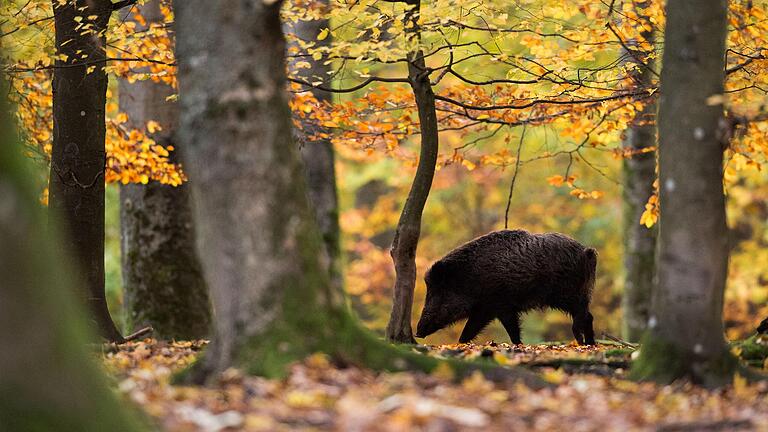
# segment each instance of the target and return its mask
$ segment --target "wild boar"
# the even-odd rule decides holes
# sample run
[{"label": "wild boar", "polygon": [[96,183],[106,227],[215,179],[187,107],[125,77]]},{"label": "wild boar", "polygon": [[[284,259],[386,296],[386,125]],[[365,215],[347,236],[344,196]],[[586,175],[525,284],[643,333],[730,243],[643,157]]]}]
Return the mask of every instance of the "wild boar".
[{"label": "wild boar", "polygon": [[425,337],[462,319],[468,319],[459,340],[462,344],[471,341],[494,319],[499,319],[513,343],[521,344],[520,317],[522,313],[535,309],[554,308],[570,314],[573,322],[572,331],[579,344],[594,344],[593,317],[589,309],[595,278],[597,255],[595,249],[586,247],[568,236],[557,233],[533,234],[523,230],[503,230],[487,234],[458,247],[433,264],[425,276],[427,291],[425,306],[417,326],[416,337]]}]

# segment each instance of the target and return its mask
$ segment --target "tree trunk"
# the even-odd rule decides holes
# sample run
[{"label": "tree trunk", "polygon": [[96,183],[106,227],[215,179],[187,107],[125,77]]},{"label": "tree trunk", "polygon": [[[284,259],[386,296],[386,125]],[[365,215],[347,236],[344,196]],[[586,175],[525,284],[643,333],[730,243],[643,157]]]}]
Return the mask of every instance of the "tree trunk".
[{"label": "tree trunk", "polygon": [[64,231],[63,254],[74,258],[84,297],[101,336],[112,341],[121,341],[122,337],[111,319],[105,297],[104,264],[104,229],[105,105],[108,79],[104,69],[106,60],[105,35],[113,4],[108,0],[74,0],[63,2],[53,0],[57,54],[66,56],[65,60],[57,59],[53,77],[53,113],[54,121],[49,190],[50,220],[54,224],[59,221]]},{"label": "tree trunk", "polygon": [[[268,375],[282,375],[287,364],[316,351],[332,351],[355,334],[344,305],[332,292],[327,272],[320,260],[323,244],[317,231],[305,192],[305,182],[299,155],[293,140],[290,114],[285,96],[284,42],[279,15],[280,3],[234,3],[223,0],[184,0],[176,3],[182,121],[181,136],[194,196],[197,226],[199,230],[198,247],[215,308],[215,337],[204,358],[190,376],[191,381],[202,382],[231,366],[239,366],[251,372]],[[366,352],[376,342],[369,338],[345,354],[354,359],[356,352]]]},{"label": "tree trunk", "polygon": [[[155,337],[166,339],[198,339],[207,335],[211,320],[209,299],[201,268],[195,252],[195,244],[189,188],[187,184],[176,187],[153,182],[145,185],[139,184],[122,185],[120,190],[122,270],[126,312],[128,328],[136,329],[149,325],[153,327]],[[130,127],[143,129],[148,121],[153,120],[161,124],[162,130],[152,135],[157,142],[177,147],[173,136],[177,129],[178,105],[165,99],[175,92],[167,85],[149,80],[131,83],[122,78],[119,84],[119,102],[121,111],[128,115]],[[163,22],[159,1],[155,0],[137,7],[148,24]],[[137,22],[137,31],[143,27]]]},{"label": "tree trunk", "polygon": [[[642,112],[638,113],[634,122],[627,131],[623,146],[632,155],[625,159],[623,164],[624,182],[623,194],[624,210],[623,226],[624,238],[624,265],[625,271],[622,307],[623,313],[623,337],[630,341],[638,341],[646,329],[650,311],[653,280],[656,271],[655,254],[657,230],[656,226],[649,228],[639,223],[648,199],[654,193],[653,184],[656,178],[656,152],[647,150],[656,146],[656,132],[655,119],[657,107],[655,101],[646,105]],[[652,71],[653,63],[646,68],[639,69],[633,77],[638,90],[650,88],[654,75]],[[642,32],[641,37],[653,41],[653,32]]]},{"label": "tree trunk", "polygon": [[[311,138],[322,128],[313,121],[307,120],[302,123],[303,133],[299,137],[302,158],[307,179],[309,196],[320,232],[322,236],[329,259],[328,265],[332,284],[339,291],[343,290],[342,274],[340,267],[340,231],[338,219],[338,199],[335,172],[335,154],[330,138]],[[332,39],[330,35],[321,41],[317,39],[322,28],[329,28],[328,18],[310,21],[300,21],[293,24],[291,29],[298,39],[315,42],[320,46],[329,46]],[[297,70],[299,77],[309,82],[319,79],[327,79],[331,67],[320,60],[315,60],[310,57],[305,60],[311,64],[310,68]],[[330,102],[332,94],[316,89],[312,89],[313,96],[320,102]],[[325,8],[329,7],[327,0],[319,1]]]},{"label": "tree trunk", "polygon": [[725,0],[670,0],[667,5],[666,45],[664,50],[659,121],[660,208],[661,212],[658,272],[658,284],[653,294],[649,333],[645,336],[640,358],[634,368],[634,375],[640,378],[668,382],[678,378],[688,378],[710,387],[729,383],[736,363],[729,353],[725,342],[722,318],[723,299],[728,259],[727,233],[723,187],[723,106],[708,98],[723,94],[725,37],[726,33],[727,4]]},{"label": "tree trunk", "polygon": [[[418,50],[409,54],[409,82],[414,93],[420,122],[421,142],[419,161],[413,183],[399,219],[393,243],[390,252],[394,263],[396,274],[391,315],[386,330],[386,337],[389,341],[401,343],[415,343],[412,333],[411,318],[414,293],[417,273],[415,259],[420,234],[422,214],[430,191],[435,171],[439,147],[438,128],[434,94],[422,52]],[[418,38],[419,31],[417,22],[420,3],[416,1],[415,6],[407,16],[406,20],[412,20],[412,37]]]},{"label": "tree trunk", "polygon": [[[646,329],[649,317],[653,287],[653,280],[656,270],[655,253],[657,230],[656,226],[649,228],[639,223],[648,199],[653,193],[653,183],[655,179],[655,152],[636,153],[624,162],[624,242],[625,246],[624,257],[625,277],[622,303],[623,315],[623,337],[630,341],[638,341]],[[653,125],[632,126],[624,145],[635,153],[646,147],[653,146],[656,140],[656,131]],[[653,112],[656,104],[651,104],[644,112]]]},{"label": "tree trunk", "polygon": [[[306,194],[306,182],[291,130],[291,116],[285,96],[285,45],[279,17],[280,2],[230,2],[226,0],[183,0],[176,2],[180,89],[182,110],[180,135],[193,191],[199,251],[216,310],[214,341],[198,364],[184,376],[187,382],[204,383],[231,366],[267,376],[285,375],[287,365],[315,352],[326,352],[337,362],[388,370],[420,369],[430,371],[439,363],[433,359],[389,345],[375,338],[352,318],[343,299],[331,286],[326,266],[320,261],[324,248]],[[524,371],[508,370],[514,377],[536,382]],[[458,373],[485,367],[454,364]]]},{"label": "tree trunk", "polygon": [[[27,181],[34,175],[24,167],[23,148],[11,134],[12,126],[4,99],[0,100],[0,229],[0,272],[2,279],[0,293],[0,345],[0,402],[0,431],[139,431],[142,427],[117,403],[88,354],[83,349],[86,343],[83,315],[75,307],[74,296],[75,290],[69,279],[70,274],[64,271],[66,257],[56,253],[60,248],[52,246],[58,237],[55,222],[48,231],[32,185]],[[0,93],[6,94],[7,88],[0,82]]]}]

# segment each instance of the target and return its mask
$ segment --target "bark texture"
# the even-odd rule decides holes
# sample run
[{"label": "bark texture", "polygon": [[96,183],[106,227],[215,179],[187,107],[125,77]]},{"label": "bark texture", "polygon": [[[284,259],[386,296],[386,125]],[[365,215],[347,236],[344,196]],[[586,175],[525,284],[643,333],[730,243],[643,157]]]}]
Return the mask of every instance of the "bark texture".
[{"label": "bark texture", "polygon": [[[418,50],[409,54],[409,82],[414,93],[419,116],[421,137],[419,161],[413,183],[399,219],[393,243],[390,252],[395,266],[396,278],[393,293],[393,303],[389,322],[386,329],[386,338],[390,341],[400,343],[415,343],[412,331],[411,320],[413,299],[417,274],[415,259],[420,234],[422,215],[433,182],[439,147],[438,129],[434,94],[422,52]],[[417,38],[419,30],[417,22],[420,2],[416,0],[415,6],[405,19],[412,21],[412,37]]]},{"label": "bark texture", "polygon": [[[198,339],[207,336],[211,320],[210,305],[207,289],[196,253],[189,187],[186,183],[177,187],[152,182],[146,185],[138,184],[122,185],[120,190],[122,271],[127,324],[129,329],[137,329],[149,325],[153,327],[155,337],[166,339]],[[143,128],[149,120],[157,121],[163,129],[152,136],[159,143],[173,146],[179,151],[174,139],[178,123],[178,105],[165,99],[175,92],[167,85],[149,80],[130,83],[126,80],[119,80],[119,102],[121,111],[128,114],[130,127]],[[149,25],[163,22],[159,1],[155,0],[136,7]],[[143,27],[137,22],[137,32]]]},{"label": "bark texture", "polygon": [[[106,59],[105,36],[113,4],[108,0],[70,0],[63,2],[53,0],[56,53],[66,55],[66,60],[57,59],[53,77],[53,140],[49,189],[50,222],[60,222],[64,232],[63,254],[74,258],[83,298],[102,337],[114,341],[121,341],[122,337],[111,319],[105,297],[104,264],[105,108],[108,78],[104,70]],[[92,31],[84,34],[83,23],[90,23]]]},{"label": "bark texture", "polygon": [[722,312],[728,257],[727,231],[722,179],[723,145],[721,136],[725,126],[722,105],[709,103],[706,99],[723,93],[725,36],[726,32],[727,5],[725,0],[670,0],[667,5],[667,18],[661,87],[662,94],[659,112],[661,220],[660,226],[658,284],[653,294],[653,307],[640,358],[634,368],[635,377],[666,382],[679,378],[688,378],[711,387],[729,383],[736,363],[729,354],[724,339]]},{"label": "bark texture", "polygon": [[[656,146],[656,128],[655,121],[657,106],[655,101],[646,105],[643,111],[639,113],[627,131],[623,145],[624,149],[631,152],[631,156],[623,161],[623,192],[624,214],[623,222],[624,242],[624,289],[622,302],[623,318],[623,335],[625,339],[635,342],[639,340],[646,329],[651,307],[651,297],[653,289],[653,280],[656,270],[655,257],[657,226],[648,228],[639,223],[649,197],[653,194],[653,183],[656,178],[656,151],[647,151]],[[653,81],[652,63],[646,68],[639,69],[633,78],[638,89],[649,88]],[[649,41],[653,41],[653,32],[642,32],[642,37]]]},{"label": "bark texture", "polygon": [[[303,133],[299,134],[299,144],[307,180],[308,193],[314,212],[318,227],[322,236],[329,259],[328,264],[332,283],[340,292],[343,288],[342,274],[340,267],[340,231],[338,219],[339,212],[335,170],[335,153],[330,139],[316,138],[312,136],[321,131],[320,126],[310,120],[302,122]],[[332,39],[330,36],[321,41],[317,39],[322,28],[329,28],[328,18],[309,21],[300,21],[292,24],[290,29],[299,40],[316,41],[317,46],[329,46]],[[311,58],[301,59],[310,63],[310,68],[297,69],[298,76],[310,83],[318,79],[325,80],[331,67],[321,60],[315,60]],[[331,94],[317,89],[310,89],[318,101],[327,102],[331,101]],[[327,0],[319,2],[325,9],[329,7]]]},{"label": "bark texture", "polygon": [[[86,341],[83,314],[75,309],[74,294],[75,290],[65,269],[65,256],[56,253],[60,248],[52,246],[57,238],[54,225],[48,231],[34,191],[27,181],[33,174],[25,169],[22,146],[10,134],[12,127],[4,101],[0,101],[0,215],[0,272],[3,276],[0,282],[0,343],[3,347],[0,354],[0,431],[136,431],[142,428],[116,401],[84,348]],[[5,94],[6,88],[0,82],[0,93]]]},{"label": "bark texture", "polygon": [[[335,361],[386,370],[420,369],[429,371],[438,365],[437,360],[393,347],[375,338],[352,318],[342,297],[331,286],[326,266],[322,263],[323,245],[307,198],[305,177],[292,136],[290,114],[285,95],[285,45],[279,17],[280,2],[232,2],[225,0],[182,0],[176,3],[182,121],[181,136],[193,191],[198,232],[198,248],[215,307],[215,337],[204,358],[182,377],[188,382],[207,383],[232,365],[253,373],[275,376],[285,375],[287,365],[314,352],[327,352]],[[511,369],[506,373],[535,382],[526,372]],[[461,363],[455,367],[458,372],[482,368]]]}]

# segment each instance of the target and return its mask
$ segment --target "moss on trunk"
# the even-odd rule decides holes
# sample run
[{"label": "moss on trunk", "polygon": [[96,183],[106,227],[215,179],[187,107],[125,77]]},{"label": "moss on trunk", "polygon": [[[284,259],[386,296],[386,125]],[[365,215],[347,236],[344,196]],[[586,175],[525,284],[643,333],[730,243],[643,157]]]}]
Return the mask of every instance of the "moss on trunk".
[{"label": "moss on trunk", "polygon": [[134,331],[148,325],[154,328],[154,337],[162,339],[198,339],[208,336],[211,322],[211,306],[201,267],[196,255],[188,185],[175,187],[155,183],[146,185],[121,185],[121,230],[122,268],[127,328]]},{"label": "moss on trunk", "polygon": [[[132,414],[119,405],[85,350],[87,339],[87,313],[79,307],[84,303],[74,301],[77,290],[72,282],[67,259],[59,254],[56,225],[47,226],[37,199],[37,191],[32,190],[29,180],[33,174],[26,170],[23,148],[11,134],[12,128],[4,98],[0,98],[0,209],[0,274],[3,278],[0,299],[0,374],[0,431],[135,431],[143,428]],[[7,89],[0,79],[0,93],[5,94]]]},{"label": "moss on trunk", "polygon": [[639,358],[632,364],[630,378],[640,381],[653,381],[663,384],[668,384],[679,379],[686,379],[696,384],[711,388],[715,388],[730,384],[733,380],[733,375],[738,372],[744,372],[737,359],[725,346],[718,355],[711,355],[703,356],[695,352],[683,350],[680,346],[657,337],[647,334],[643,339]]},{"label": "moss on trunk", "polygon": [[[196,339],[208,336],[211,322],[211,306],[200,263],[195,252],[195,242],[189,185],[185,184],[177,187],[153,182],[145,185],[139,184],[122,185],[120,189],[122,270],[127,327],[134,331],[148,325],[153,327],[155,337],[162,339]],[[171,86],[150,80],[130,82],[126,79],[119,79],[119,109],[128,115],[128,126],[142,130],[150,120],[156,122],[162,127],[150,135],[160,144],[177,148],[170,156],[173,162],[178,162],[177,154],[182,150],[174,138],[178,125],[178,104],[166,101],[176,92]],[[164,25],[159,0],[153,0],[126,9],[124,19],[136,25],[136,31],[143,31],[154,25]],[[137,21],[133,12],[139,13],[143,18]],[[134,72],[149,72],[145,67]]]}]

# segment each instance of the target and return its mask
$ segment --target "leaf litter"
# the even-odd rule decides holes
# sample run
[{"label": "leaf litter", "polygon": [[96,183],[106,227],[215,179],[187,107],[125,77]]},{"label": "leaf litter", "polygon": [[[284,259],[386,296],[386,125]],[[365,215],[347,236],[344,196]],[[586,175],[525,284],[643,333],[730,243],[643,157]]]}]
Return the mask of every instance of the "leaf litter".
[{"label": "leaf litter", "polygon": [[495,384],[477,373],[457,382],[443,373],[378,373],[355,367],[338,368],[321,353],[292,366],[286,379],[273,380],[245,375],[236,369],[227,370],[211,388],[171,385],[172,375],[190,365],[207,345],[206,341],[165,342],[148,339],[120,345],[109,345],[102,357],[107,371],[115,379],[117,390],[140,407],[161,429],[169,431],[258,431],[313,430],[365,431],[562,430],[577,431],[610,430],[633,431],[768,430],[768,383],[749,384],[737,375],[729,388],[711,391],[685,383],[662,386],[650,383],[636,383],[625,378],[632,351],[610,343],[587,347],[570,344],[514,345],[492,343],[419,346],[418,350],[434,357],[472,359],[487,357],[502,365],[531,367],[553,386],[549,388],[532,389],[520,383]]}]

